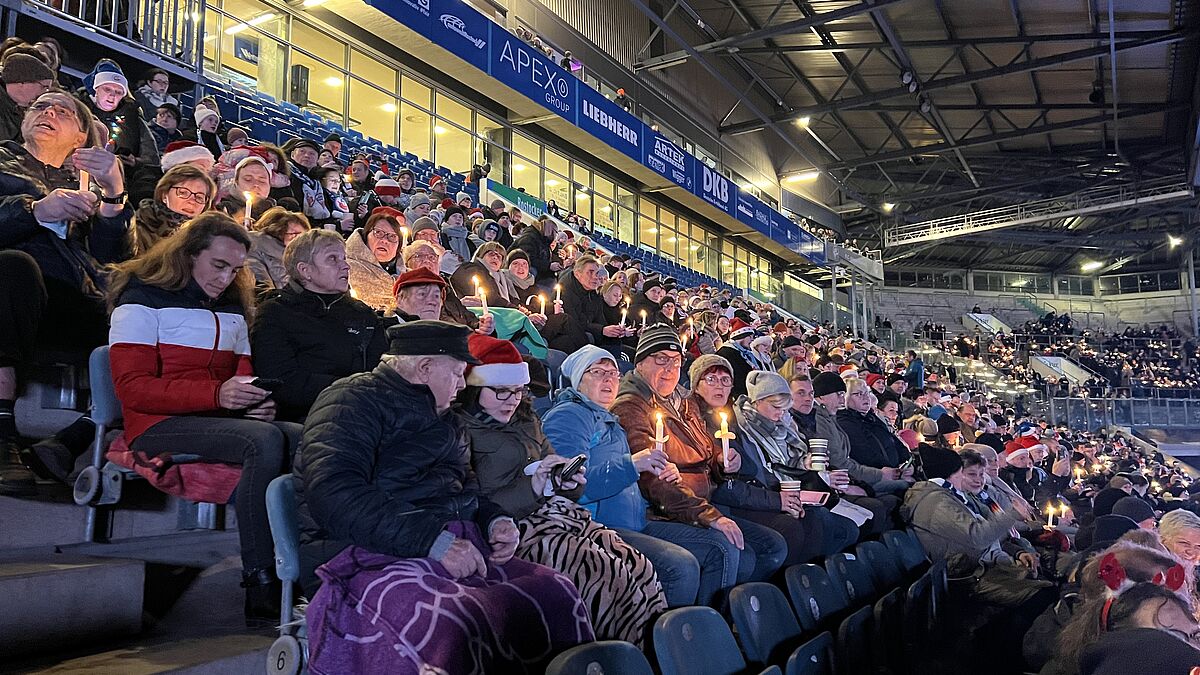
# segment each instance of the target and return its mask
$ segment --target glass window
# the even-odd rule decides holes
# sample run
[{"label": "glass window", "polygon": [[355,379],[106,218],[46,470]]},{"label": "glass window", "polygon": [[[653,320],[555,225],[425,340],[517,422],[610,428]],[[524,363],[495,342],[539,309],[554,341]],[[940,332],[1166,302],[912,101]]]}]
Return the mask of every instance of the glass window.
[{"label": "glass window", "polygon": [[206,12],[206,31],[212,39],[205,42],[206,58],[214,58],[218,35],[220,40],[221,74],[249,87],[258,89],[278,99],[283,98],[287,50],[282,40],[276,41],[268,35],[286,37],[286,17],[258,3],[242,3],[234,8],[237,12],[236,17],[222,17],[219,24],[216,12]]},{"label": "glass window", "polygon": [[591,220],[592,218],[588,215],[591,211],[592,204],[591,195],[591,190],[592,172],[575,162],[572,166],[572,174],[575,185],[575,205],[574,210],[582,216]]},{"label": "glass window", "polygon": [[594,175],[593,190],[595,194],[611,199],[615,198],[615,187],[613,183],[599,174]]},{"label": "glass window", "polygon": [[299,21],[293,21],[291,44],[303,46],[304,52],[293,46],[291,53],[289,87],[289,99],[296,105],[309,109],[327,119],[344,124],[343,116],[346,92],[346,45]]},{"label": "glass window", "polygon": [[367,136],[389,145],[396,145],[398,105],[395,98],[357,79],[350,79],[350,90],[349,127]]},{"label": "glass window", "polygon": [[546,148],[545,153],[545,167],[544,190],[546,201],[553,200],[562,209],[570,210],[570,163],[567,158]]},{"label": "glass window", "polygon": [[385,64],[373,57],[357,50],[351,49],[350,72],[355,76],[381,89],[389,95],[395,95],[399,91],[398,81],[399,75],[397,70]]},{"label": "glass window", "polygon": [[432,110],[433,106],[432,101],[432,92],[430,88],[421,82],[406,76],[402,77],[401,96],[408,101],[426,110]]},{"label": "glass window", "polygon": [[602,197],[595,197],[593,200],[593,224],[598,228],[610,234],[615,234],[614,207],[611,201]]},{"label": "glass window", "polygon": [[663,223],[660,228],[660,236],[659,247],[662,255],[682,264],[684,256],[680,255],[679,246],[679,237],[672,227]]},{"label": "glass window", "polygon": [[616,235],[621,241],[631,242],[635,242],[634,221],[634,213],[632,209],[619,205],[615,207],[616,215]]},{"label": "glass window", "polygon": [[513,133],[512,187],[517,188],[524,187],[526,192],[541,200],[542,196],[541,146],[542,145],[518,133]]},{"label": "glass window", "polygon": [[435,123],[436,163],[456,171],[469,171],[473,161],[473,140],[471,134],[473,128],[472,113],[470,109],[438,92],[436,112],[438,119]]},{"label": "glass window", "polygon": [[432,129],[431,117],[429,113],[403,100],[401,106],[401,150],[407,153],[411,153],[422,159],[428,160],[432,159],[431,137]]},{"label": "glass window", "polygon": [[476,113],[476,146],[475,153],[476,163],[489,164],[497,172],[491,175],[506,183],[508,177],[503,175],[506,165],[507,152],[504,148],[510,145],[507,130],[500,122],[481,114]]},{"label": "glass window", "polygon": [[1159,274],[1159,290],[1164,291],[1171,291],[1180,290],[1180,275],[1174,272],[1164,272]]}]

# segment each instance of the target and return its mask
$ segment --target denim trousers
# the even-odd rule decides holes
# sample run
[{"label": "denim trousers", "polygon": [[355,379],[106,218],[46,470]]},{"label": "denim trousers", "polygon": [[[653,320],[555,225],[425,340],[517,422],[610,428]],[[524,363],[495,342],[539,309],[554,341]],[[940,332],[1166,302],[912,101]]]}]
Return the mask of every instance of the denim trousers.
[{"label": "denim trousers", "polygon": [[303,427],[299,424],[287,422],[271,422],[249,419],[185,416],[175,416],[154,424],[130,444],[132,449],[152,456],[163,453],[199,455],[217,462],[242,465],[242,472],[234,500],[238,523],[243,570],[274,570],[274,548],[267,517],[265,497],[267,486],[274,478],[290,470],[292,456],[299,444]]},{"label": "denim trousers", "polygon": [[700,581],[701,567],[697,559],[688,549],[662,538],[655,537],[641,532],[620,528],[612,528],[620,535],[621,539],[635,548],[649,559],[653,565],[658,579],[661,584],[669,607],[681,607],[695,604]]}]

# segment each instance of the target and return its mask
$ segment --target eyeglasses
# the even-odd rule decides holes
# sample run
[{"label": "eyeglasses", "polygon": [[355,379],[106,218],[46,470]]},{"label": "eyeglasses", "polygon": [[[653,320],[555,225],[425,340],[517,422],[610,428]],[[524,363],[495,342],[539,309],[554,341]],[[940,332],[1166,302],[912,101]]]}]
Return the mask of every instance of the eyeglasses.
[{"label": "eyeglasses", "polygon": [[661,367],[673,366],[678,366],[682,364],[683,359],[682,355],[676,356],[664,356],[656,354],[651,357],[655,365]]},{"label": "eyeglasses", "polygon": [[436,254],[430,253],[418,253],[410,256],[407,260],[418,262],[424,261],[429,262],[435,261],[439,258]]},{"label": "eyeglasses", "polygon": [[161,85],[165,86],[169,86],[169,79],[165,78],[154,78],[151,82]]},{"label": "eyeglasses", "polygon": [[39,112],[52,111],[56,117],[63,117],[78,120],[79,118],[77,112],[68,106],[51,101],[37,101],[30,106],[30,111]]},{"label": "eyeglasses", "polygon": [[382,239],[390,243],[399,243],[399,236],[393,233],[387,233],[377,229],[370,230],[369,236],[370,236]]},{"label": "eyeglasses", "polygon": [[204,192],[195,191],[179,186],[172,186],[172,189],[177,197],[186,201],[189,200],[198,204],[205,204],[208,199],[208,195]]},{"label": "eyeglasses", "polygon": [[727,376],[718,376],[711,374],[700,379],[711,387],[729,388],[733,386],[733,381],[731,377]]},{"label": "eyeglasses", "polygon": [[584,371],[584,375],[590,375],[602,381],[609,380],[616,380],[620,378],[620,373],[618,370],[608,369],[600,369],[592,368]]},{"label": "eyeglasses", "polygon": [[529,397],[531,393],[527,387],[522,387],[514,389],[510,388],[482,387],[492,391],[497,401],[506,401],[517,395],[518,399]]}]

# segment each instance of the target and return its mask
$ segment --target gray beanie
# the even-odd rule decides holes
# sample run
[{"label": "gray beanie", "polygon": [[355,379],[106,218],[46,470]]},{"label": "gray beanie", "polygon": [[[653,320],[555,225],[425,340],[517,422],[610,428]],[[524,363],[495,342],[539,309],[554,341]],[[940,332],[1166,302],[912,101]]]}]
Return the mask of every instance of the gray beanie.
[{"label": "gray beanie", "polygon": [[562,371],[570,380],[573,386],[577,388],[585,371],[597,362],[607,359],[617,365],[613,354],[599,347],[589,344],[578,349],[565,359],[562,365]]},{"label": "gray beanie", "polygon": [[418,192],[411,195],[409,203],[409,208],[413,208],[420,205],[430,205],[430,200],[428,194],[424,192]]},{"label": "gray beanie", "polygon": [[746,378],[747,395],[750,401],[755,402],[779,394],[792,395],[789,386],[785,378],[775,372],[769,371],[751,371]]},{"label": "gray beanie", "polygon": [[729,361],[725,358],[716,354],[704,354],[695,359],[688,371],[689,382],[693,391],[696,389],[699,379],[709,370],[713,368],[722,368],[728,373],[732,375],[733,370]]},{"label": "gray beanie", "polygon": [[411,234],[415,239],[415,235],[419,232],[426,229],[438,230],[438,226],[435,221],[427,216],[417,218],[412,224],[411,229]]},{"label": "gray beanie", "polygon": [[471,198],[468,193],[461,191],[456,194],[455,199],[455,203],[459,204],[465,199],[471,202]]},{"label": "gray beanie", "polygon": [[1153,507],[1148,503],[1138,497],[1132,496],[1127,496],[1119,499],[1114,505],[1111,514],[1125,516],[1131,519],[1135,522],[1140,523],[1145,520],[1155,518]]}]

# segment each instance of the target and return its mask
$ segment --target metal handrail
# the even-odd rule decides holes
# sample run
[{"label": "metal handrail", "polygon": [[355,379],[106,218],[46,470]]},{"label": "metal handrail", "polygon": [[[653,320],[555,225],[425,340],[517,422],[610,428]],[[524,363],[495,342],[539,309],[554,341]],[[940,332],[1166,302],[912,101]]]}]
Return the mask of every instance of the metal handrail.
[{"label": "metal handrail", "polygon": [[167,61],[197,74],[203,71],[203,43],[206,0],[25,0],[29,6],[59,19],[82,25],[102,36],[146,49]]}]

